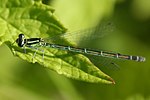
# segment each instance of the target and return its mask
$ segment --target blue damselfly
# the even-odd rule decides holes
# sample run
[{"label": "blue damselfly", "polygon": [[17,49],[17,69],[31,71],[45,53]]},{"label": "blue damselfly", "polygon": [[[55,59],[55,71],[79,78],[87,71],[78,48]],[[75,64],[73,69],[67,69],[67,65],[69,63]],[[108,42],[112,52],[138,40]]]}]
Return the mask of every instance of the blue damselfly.
[{"label": "blue damselfly", "polygon": [[123,54],[117,53],[106,51],[98,50],[94,50],[86,48],[78,48],[76,47],[63,45],[55,44],[47,42],[42,38],[25,38],[25,35],[23,34],[19,34],[18,39],[17,37],[16,43],[17,43],[19,47],[30,47],[28,48],[34,47],[39,48],[37,47],[42,47],[55,48],[61,50],[65,50],[67,51],[80,53],[85,54],[97,56],[99,56],[111,58],[120,59],[131,60],[140,62],[144,62],[145,60],[145,58],[141,56],[135,56]]}]

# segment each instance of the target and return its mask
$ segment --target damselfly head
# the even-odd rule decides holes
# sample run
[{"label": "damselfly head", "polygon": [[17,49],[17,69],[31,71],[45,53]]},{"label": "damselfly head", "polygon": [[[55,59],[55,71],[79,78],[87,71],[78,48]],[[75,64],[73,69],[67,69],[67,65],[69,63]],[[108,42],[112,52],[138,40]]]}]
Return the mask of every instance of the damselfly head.
[{"label": "damselfly head", "polygon": [[23,47],[24,43],[25,45],[24,41],[25,37],[24,34],[19,34],[17,40],[16,38],[16,43],[17,43],[19,47]]}]

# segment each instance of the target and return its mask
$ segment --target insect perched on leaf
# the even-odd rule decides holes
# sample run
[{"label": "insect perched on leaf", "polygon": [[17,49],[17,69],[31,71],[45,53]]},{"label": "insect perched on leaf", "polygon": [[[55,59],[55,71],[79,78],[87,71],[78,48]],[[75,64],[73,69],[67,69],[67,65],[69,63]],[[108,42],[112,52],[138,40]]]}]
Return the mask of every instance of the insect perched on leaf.
[{"label": "insect perched on leaf", "polygon": [[24,47],[35,48],[42,47],[55,48],[61,50],[65,50],[67,51],[80,53],[85,54],[97,56],[107,57],[110,58],[121,59],[132,60],[136,61],[141,62],[145,61],[145,58],[140,56],[125,55],[125,54],[116,53],[105,51],[98,50],[94,50],[86,48],[79,48],[71,46],[62,45],[49,43],[47,42],[45,42],[45,40],[41,38],[30,38],[26,39],[24,34],[19,34],[18,39],[17,37],[16,43],[17,43],[19,47]]}]

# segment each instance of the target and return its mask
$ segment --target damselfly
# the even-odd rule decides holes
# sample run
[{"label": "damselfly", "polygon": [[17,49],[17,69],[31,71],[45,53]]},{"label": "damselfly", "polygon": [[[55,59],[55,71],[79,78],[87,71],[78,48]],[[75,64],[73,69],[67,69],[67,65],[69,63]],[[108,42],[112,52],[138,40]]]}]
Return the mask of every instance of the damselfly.
[{"label": "damselfly", "polygon": [[30,47],[28,48],[34,47],[38,48],[39,47],[44,47],[53,48],[61,50],[65,50],[67,51],[79,53],[91,55],[98,56],[106,57],[111,58],[121,59],[130,60],[141,62],[144,62],[145,60],[145,58],[140,56],[124,55],[126,54],[115,53],[106,51],[98,50],[94,50],[86,48],[78,48],[76,47],[63,45],[55,44],[47,42],[42,38],[30,38],[26,39],[24,34],[19,34],[18,39],[17,37],[16,43],[17,43],[19,47]]}]

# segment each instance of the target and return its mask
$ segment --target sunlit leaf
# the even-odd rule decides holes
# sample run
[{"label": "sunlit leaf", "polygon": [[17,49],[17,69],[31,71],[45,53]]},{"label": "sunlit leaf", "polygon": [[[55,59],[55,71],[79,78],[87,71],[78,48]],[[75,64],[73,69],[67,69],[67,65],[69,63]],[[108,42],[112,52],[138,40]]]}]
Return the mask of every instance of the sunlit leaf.
[{"label": "sunlit leaf", "polygon": [[[26,53],[24,53],[24,49],[19,47],[18,46],[15,42],[19,34],[21,33],[25,34],[26,38],[33,37],[51,37],[56,35],[65,33],[66,32],[66,28],[62,25],[54,15],[54,13],[53,15],[54,9],[47,5],[42,4],[42,2],[38,0],[16,0],[18,1],[8,0],[10,1],[1,0],[0,9],[0,45],[4,43],[6,43],[12,51],[14,55],[15,55],[29,62],[35,63],[35,62],[40,64],[48,68],[57,72],[58,73],[70,78],[85,81],[87,82],[98,83],[112,84],[114,83],[113,79],[104,73],[90,62],[90,60],[86,57],[80,54],[59,50],[52,48],[46,48],[42,47],[37,51],[35,56],[34,56],[36,49],[26,48]],[[63,42],[67,44],[72,44],[65,40],[65,38]],[[44,51],[44,60],[43,57],[43,52],[41,51]],[[60,42],[59,39],[58,42]]]}]

